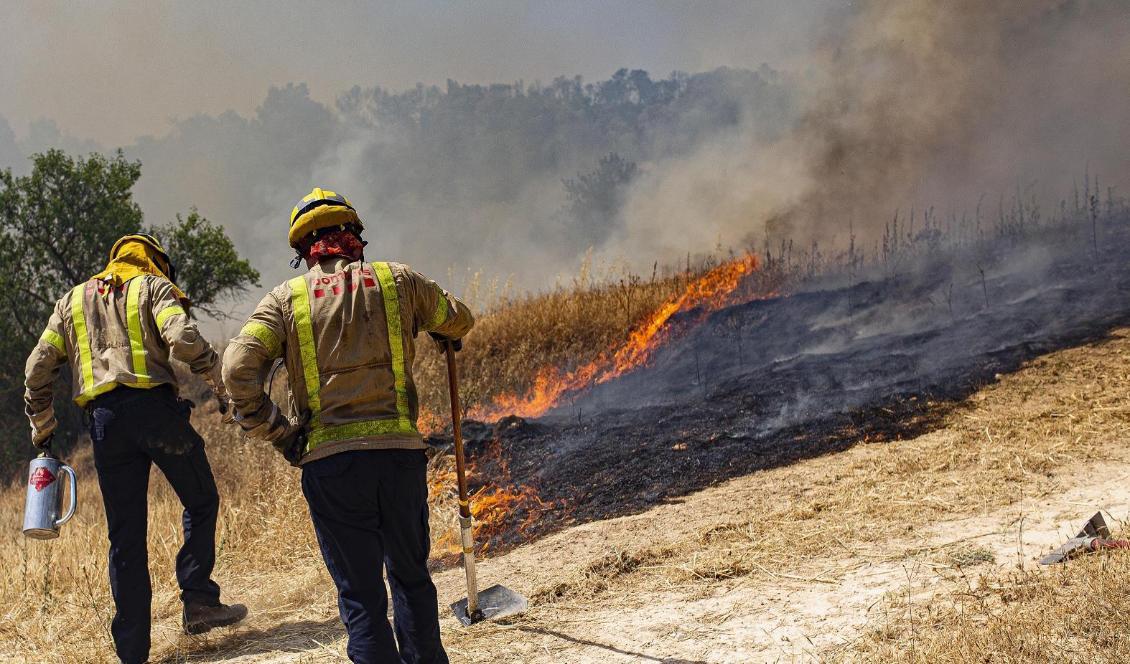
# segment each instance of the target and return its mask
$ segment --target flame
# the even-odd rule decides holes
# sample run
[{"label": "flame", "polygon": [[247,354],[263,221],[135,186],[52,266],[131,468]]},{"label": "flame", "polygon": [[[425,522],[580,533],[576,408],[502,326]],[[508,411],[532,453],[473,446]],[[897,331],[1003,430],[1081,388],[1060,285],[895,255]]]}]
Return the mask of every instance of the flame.
[{"label": "flame", "polygon": [[508,487],[490,485],[477,490],[470,498],[475,540],[481,543],[481,551],[487,551],[493,542],[508,534],[520,535],[538,520],[539,515],[555,507],[554,503],[543,500],[532,486],[527,485]]},{"label": "flame", "polygon": [[[490,550],[494,544],[518,542],[544,513],[552,509],[565,507],[563,503],[543,500],[533,486],[513,483],[507,460],[496,440],[481,461],[485,465],[491,463],[493,480],[472,491],[469,496],[474,538],[478,549],[483,552]],[[431,468],[429,483],[429,496],[434,501],[446,498],[453,503],[457,498],[456,474],[453,457],[444,457],[445,463]],[[437,540],[436,548],[450,555],[457,554],[462,550],[458,528],[452,528]],[[480,474],[476,462],[467,460],[467,475],[469,484]]]},{"label": "flame", "polygon": [[709,313],[739,303],[742,299],[738,288],[745,278],[758,269],[758,258],[751,253],[716,266],[691,283],[680,293],[666,300],[639,326],[633,330],[624,344],[612,353],[604,353],[591,362],[570,371],[564,371],[552,366],[543,367],[537,372],[532,389],[524,395],[506,394],[498,396],[490,406],[472,411],[471,418],[489,421],[508,415],[535,417],[542,415],[559,403],[564,396],[605,382],[648,363],[656,349],[668,341],[673,331],[666,324],[676,314],[698,309],[702,314],[693,323],[699,322]]},{"label": "flame", "polygon": [[426,436],[430,434],[443,431],[446,421],[436,413],[422,405],[418,409],[417,424],[417,429],[421,435]]}]

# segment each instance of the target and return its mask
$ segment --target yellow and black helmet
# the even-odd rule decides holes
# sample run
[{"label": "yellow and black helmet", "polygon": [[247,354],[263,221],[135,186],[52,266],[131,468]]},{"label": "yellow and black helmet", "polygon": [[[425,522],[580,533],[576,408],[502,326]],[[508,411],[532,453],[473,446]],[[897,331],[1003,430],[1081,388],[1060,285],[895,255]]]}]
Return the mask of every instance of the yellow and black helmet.
[{"label": "yellow and black helmet", "polygon": [[115,242],[110,251],[110,261],[114,260],[122,246],[129,242],[139,242],[148,246],[156,255],[155,262],[159,268],[171,282],[176,283],[176,270],[166,250],[155,236],[143,233],[137,233],[124,236]]},{"label": "yellow and black helmet", "polygon": [[301,199],[292,210],[290,218],[289,243],[292,248],[298,248],[304,238],[315,234],[320,230],[331,227],[353,225],[357,231],[363,230],[363,226],[354,208],[344,196],[333,191],[315,187],[312,191]]}]

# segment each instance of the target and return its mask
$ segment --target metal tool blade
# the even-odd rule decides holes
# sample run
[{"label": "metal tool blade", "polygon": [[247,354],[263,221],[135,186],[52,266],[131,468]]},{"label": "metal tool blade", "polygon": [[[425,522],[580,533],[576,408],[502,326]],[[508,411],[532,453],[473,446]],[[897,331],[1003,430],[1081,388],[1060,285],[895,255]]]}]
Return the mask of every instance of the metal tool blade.
[{"label": "metal tool blade", "polygon": [[1065,562],[1074,554],[1088,550],[1090,544],[1094,537],[1086,536],[1069,539],[1066,543],[1047,555],[1040,559],[1039,564],[1044,565],[1048,565],[1057,564]]},{"label": "metal tool blade", "polygon": [[478,593],[479,612],[473,616],[467,614],[468,599],[464,598],[452,604],[451,608],[460,622],[465,626],[469,626],[480,621],[496,619],[525,612],[528,608],[528,602],[526,598],[512,590],[500,585],[496,584]]},{"label": "metal tool blade", "polygon": [[1085,525],[1083,529],[1076,537],[1095,537],[1103,539],[1111,539],[1111,532],[1101,511],[1095,514]]}]

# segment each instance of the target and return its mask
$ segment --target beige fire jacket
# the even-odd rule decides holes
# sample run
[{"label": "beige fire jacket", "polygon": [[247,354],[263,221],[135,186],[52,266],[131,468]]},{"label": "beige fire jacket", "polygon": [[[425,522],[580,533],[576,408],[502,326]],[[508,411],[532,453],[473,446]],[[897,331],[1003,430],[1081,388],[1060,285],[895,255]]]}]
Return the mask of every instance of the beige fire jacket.
[{"label": "beige fire jacket", "polygon": [[217,352],[201,336],[176,297],[168,280],[147,275],[135,277],[118,287],[93,279],[77,286],[57,302],[45,329],[28,358],[25,369],[25,411],[31,423],[33,439],[38,442],[50,435],[56,425],[53,407],[54,382],[63,363],[69,361],[73,382],[72,397],[82,407],[99,395],[119,387],[149,388],[164,384],[178,385],[169,356],[184,362],[216,389],[222,390]]},{"label": "beige fire jacket", "polygon": [[275,358],[284,358],[291,389],[290,410],[295,420],[308,415],[307,438],[302,464],[345,450],[425,447],[417,428],[418,400],[411,368],[415,354],[414,340],[418,332],[429,331],[454,339],[464,336],[473,326],[473,316],[464,304],[430,280],[402,264],[350,262],[343,258],[332,258],[269,291],[225,353],[223,377],[241,426],[252,437],[273,441],[284,435],[289,421],[264,391],[264,378]]}]

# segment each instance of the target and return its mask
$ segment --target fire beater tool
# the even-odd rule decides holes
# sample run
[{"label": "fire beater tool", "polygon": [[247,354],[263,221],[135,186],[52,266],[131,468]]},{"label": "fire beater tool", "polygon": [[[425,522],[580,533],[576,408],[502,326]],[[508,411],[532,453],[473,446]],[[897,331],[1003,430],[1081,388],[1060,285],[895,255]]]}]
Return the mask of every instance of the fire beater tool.
[{"label": "fire beater tool", "polygon": [[1064,563],[1069,559],[1083,553],[1093,552],[1104,549],[1130,549],[1130,540],[1117,540],[1111,539],[1111,532],[1101,512],[1098,512],[1087,522],[1079,534],[1052,552],[1040,559],[1039,564],[1046,565]]},{"label": "fire beater tool", "polygon": [[460,623],[466,626],[485,620],[500,618],[525,612],[528,607],[527,598],[497,583],[479,593],[478,589],[472,529],[472,518],[466,477],[464,449],[461,431],[461,410],[458,391],[458,380],[454,341],[444,340],[449,382],[459,500],[459,517],[464,566],[468,590],[467,597],[450,605]]}]

